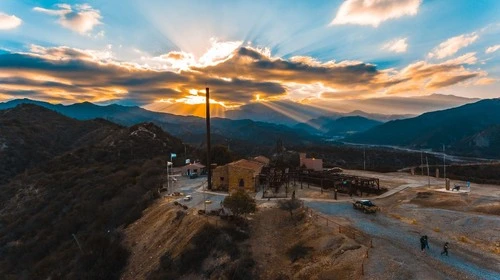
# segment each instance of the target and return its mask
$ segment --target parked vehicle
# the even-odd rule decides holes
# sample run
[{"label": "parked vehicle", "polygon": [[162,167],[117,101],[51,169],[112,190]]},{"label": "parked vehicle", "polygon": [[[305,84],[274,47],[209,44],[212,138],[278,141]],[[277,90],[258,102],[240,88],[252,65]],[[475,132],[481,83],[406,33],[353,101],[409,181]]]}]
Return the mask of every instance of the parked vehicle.
[{"label": "parked vehicle", "polygon": [[189,201],[193,198],[192,197],[191,195],[187,195],[182,199],[185,201]]},{"label": "parked vehicle", "polygon": [[363,211],[365,213],[374,213],[379,210],[379,207],[378,207],[369,200],[360,200],[353,203],[353,208],[359,210]]}]

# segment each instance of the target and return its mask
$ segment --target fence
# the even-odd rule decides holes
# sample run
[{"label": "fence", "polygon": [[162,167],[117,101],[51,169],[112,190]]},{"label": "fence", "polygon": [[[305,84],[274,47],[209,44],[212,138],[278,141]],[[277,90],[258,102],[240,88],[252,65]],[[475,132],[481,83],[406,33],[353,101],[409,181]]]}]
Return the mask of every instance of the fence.
[{"label": "fence", "polygon": [[306,212],[309,217],[317,222],[321,225],[325,225],[330,228],[337,229],[339,233],[343,234],[347,237],[352,239],[361,244],[367,247],[365,255],[361,263],[361,275],[364,275],[365,260],[369,258],[369,253],[373,246],[373,241],[371,237],[367,234],[353,227],[347,225],[343,225],[336,222],[318,213],[312,209],[306,206],[303,206]]}]

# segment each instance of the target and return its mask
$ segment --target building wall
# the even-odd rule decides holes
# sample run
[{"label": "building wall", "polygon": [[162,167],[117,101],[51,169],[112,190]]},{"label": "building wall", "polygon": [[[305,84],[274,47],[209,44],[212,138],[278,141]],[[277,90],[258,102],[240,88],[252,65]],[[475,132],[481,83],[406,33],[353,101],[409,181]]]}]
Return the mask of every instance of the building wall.
[{"label": "building wall", "polygon": [[311,169],[317,171],[322,171],[323,169],[323,163],[322,159],[305,158],[301,158],[300,161],[300,166],[305,166],[307,170],[308,169]]},{"label": "building wall", "polygon": [[224,166],[220,166],[216,168],[212,171],[212,188],[215,190],[222,190],[227,191],[228,189],[229,176],[228,175],[228,166],[226,165]]},{"label": "building wall", "polygon": [[[234,192],[240,189],[243,189],[249,192],[255,192],[255,174],[254,176],[255,171],[250,169],[243,168],[236,166],[229,166],[229,192]],[[243,179],[243,187],[240,186],[240,180]]]},{"label": "building wall", "polygon": [[[243,189],[249,192],[255,192],[256,179],[254,175],[255,171],[246,168],[242,168],[237,166],[226,165],[224,166],[220,166],[213,170],[212,175],[212,188],[215,190],[234,192],[239,189]],[[243,179],[243,187],[240,187],[240,180]]]}]

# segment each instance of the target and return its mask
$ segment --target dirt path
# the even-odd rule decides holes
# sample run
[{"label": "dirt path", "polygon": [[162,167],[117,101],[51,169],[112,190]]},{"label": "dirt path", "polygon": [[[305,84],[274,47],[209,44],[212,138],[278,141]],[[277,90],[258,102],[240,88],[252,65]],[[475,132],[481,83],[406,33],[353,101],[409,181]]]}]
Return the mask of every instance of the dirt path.
[{"label": "dirt path", "polygon": [[498,258],[490,258],[482,255],[479,259],[470,252],[457,250],[448,257],[441,257],[439,253],[443,241],[430,238],[431,251],[424,255],[418,249],[420,232],[406,223],[386,216],[382,213],[375,215],[366,215],[362,213],[353,211],[352,206],[347,203],[341,203],[307,202],[306,205],[325,214],[350,219],[355,227],[373,236],[375,249],[372,250],[373,262],[367,268],[372,275],[381,275],[381,279],[400,279],[401,276],[390,275],[398,271],[406,273],[404,279],[471,279],[498,279],[500,275],[500,262]]}]

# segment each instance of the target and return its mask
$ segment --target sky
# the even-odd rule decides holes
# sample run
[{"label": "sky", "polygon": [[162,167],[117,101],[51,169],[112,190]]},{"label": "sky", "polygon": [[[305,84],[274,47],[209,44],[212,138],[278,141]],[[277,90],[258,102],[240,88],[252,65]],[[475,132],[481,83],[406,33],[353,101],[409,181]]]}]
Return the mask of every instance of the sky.
[{"label": "sky", "polygon": [[181,108],[184,114],[197,114],[188,110],[205,101],[205,87],[210,87],[211,102],[221,110],[238,108],[243,105],[258,102],[271,105],[273,101],[285,101],[327,108],[331,105],[355,104],[356,100],[379,98],[419,97],[437,93],[472,98],[500,98],[500,0],[410,0],[250,1],[194,0],[172,1],[150,0],[62,1],[0,0],[0,102],[23,97],[64,104],[87,101],[103,104],[112,103],[136,105],[155,110],[170,111]]}]

